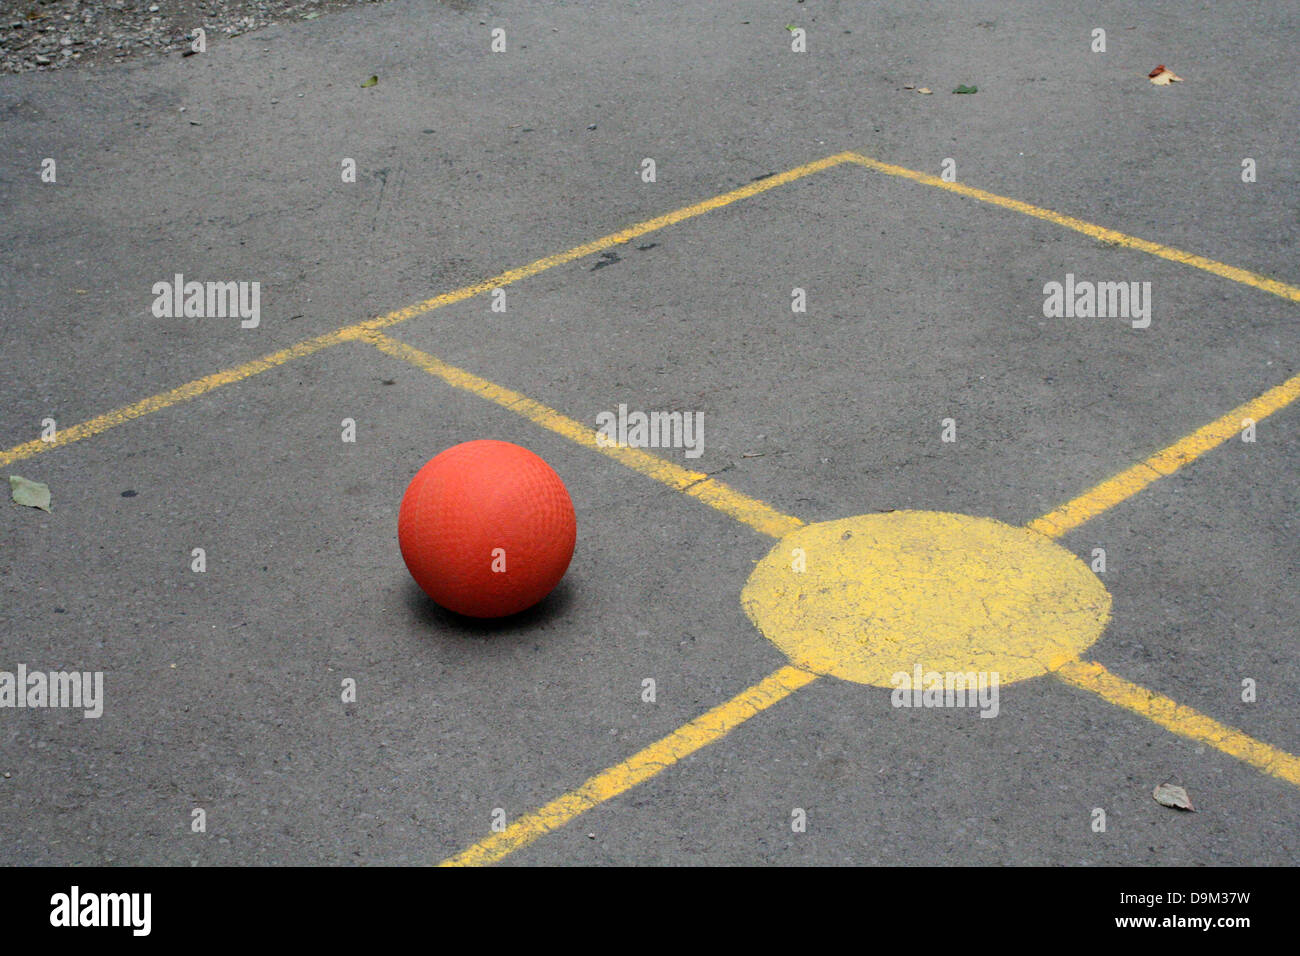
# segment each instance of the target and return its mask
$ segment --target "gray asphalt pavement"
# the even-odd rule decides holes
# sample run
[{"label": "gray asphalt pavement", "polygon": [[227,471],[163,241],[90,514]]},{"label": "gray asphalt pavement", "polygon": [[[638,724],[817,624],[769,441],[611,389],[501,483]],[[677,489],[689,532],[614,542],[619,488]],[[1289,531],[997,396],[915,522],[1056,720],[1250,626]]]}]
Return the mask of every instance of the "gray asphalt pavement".
[{"label": "gray asphalt pavement", "polygon": [[[199,55],[0,77],[0,450],[37,439],[47,417],[62,429],[333,330],[436,296],[847,149],[935,176],[953,158],[960,182],[1296,285],[1298,92],[1285,68],[1300,32],[1294,4],[989,2],[429,3],[395,0],[239,35]],[[104,714],[0,707],[0,864],[433,864],[490,835],[495,808],[517,820],[754,684],[787,662],[741,610],[740,589],[774,541],[718,511],[357,340],[332,346],[3,468],[51,487],[53,512],[0,506],[0,669],[104,671]],[[479,294],[390,326],[387,334],[588,425],[620,405],[704,413],[704,454],[655,453],[809,522],[906,508],[983,515],[1021,526],[1300,372],[1296,300],[903,178],[846,163],[700,215],[510,284],[504,314]],[[1295,864],[1300,861],[1300,785],[1047,676],[1002,687],[1000,714],[893,708],[888,690],[826,677],[505,859],[508,864]],[[1060,539],[1085,561],[1104,547],[1113,619],[1089,655],[1117,675],[1288,754],[1300,754],[1300,409],[1290,404],[1260,422],[1254,444],[1231,439]],[[564,584],[536,610],[497,625],[467,623],[431,606],[408,577],[397,548],[396,510],[409,477],[438,450],[472,438],[504,438],[535,450],[563,476],[578,511],[578,548]],[[1152,283],[1152,325],[1139,331],[1123,318],[1044,318],[1043,286],[1066,277]],[[154,282],[185,278],[261,282],[261,320],[155,317]],[[1193,795],[1196,814],[1158,806],[1151,790],[1171,779]],[[1167,88],[1146,80],[1158,63],[1184,77]],[[807,30],[807,53],[792,53],[790,25]],[[791,313],[792,288],[807,290],[807,313]],[[357,422],[356,443],[340,441],[342,419]]]}]

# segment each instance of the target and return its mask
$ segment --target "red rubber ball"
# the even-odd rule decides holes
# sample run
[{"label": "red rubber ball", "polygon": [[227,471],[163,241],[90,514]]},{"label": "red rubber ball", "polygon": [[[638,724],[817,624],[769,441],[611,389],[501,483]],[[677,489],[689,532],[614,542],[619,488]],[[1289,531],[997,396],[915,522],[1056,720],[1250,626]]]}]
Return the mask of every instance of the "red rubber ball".
[{"label": "red rubber ball", "polygon": [[576,543],[576,517],[570,496],[558,474],[538,455],[510,442],[477,439],[448,448],[426,463],[409,483],[400,506],[398,528],[400,551],[414,580],[438,605],[460,614],[480,618],[502,617],[527,609],[547,596],[565,575]]}]

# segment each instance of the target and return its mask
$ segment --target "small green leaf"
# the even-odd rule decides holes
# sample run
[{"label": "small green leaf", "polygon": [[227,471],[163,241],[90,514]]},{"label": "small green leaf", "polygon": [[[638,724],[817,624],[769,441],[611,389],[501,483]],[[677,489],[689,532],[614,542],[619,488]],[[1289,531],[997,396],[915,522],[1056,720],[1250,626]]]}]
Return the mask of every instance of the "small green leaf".
[{"label": "small green leaf", "polygon": [[977,86],[958,85],[952,92],[955,94],[973,94],[978,92]]},{"label": "small green leaf", "polygon": [[377,75],[373,75],[361,83],[361,88],[368,88],[377,85],[378,81]]},{"label": "small green leaf", "polygon": [[784,28],[788,31],[792,32],[798,28],[790,23]]},{"label": "small green leaf", "polygon": [[29,480],[15,475],[9,475],[12,500],[17,504],[37,508],[50,513],[51,494],[47,485]]}]

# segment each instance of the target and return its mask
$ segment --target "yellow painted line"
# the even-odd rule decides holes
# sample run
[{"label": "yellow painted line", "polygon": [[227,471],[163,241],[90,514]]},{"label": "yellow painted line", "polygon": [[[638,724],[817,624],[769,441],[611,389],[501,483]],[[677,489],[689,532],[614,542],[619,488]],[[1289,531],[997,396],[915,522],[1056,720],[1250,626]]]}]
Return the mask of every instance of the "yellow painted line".
[{"label": "yellow painted line", "polygon": [[61,430],[55,442],[32,440],[0,452],[0,467],[82,440],[129,421],[198,396],[226,384],[239,381],[331,345],[357,338],[362,333],[384,328],[601,251],[671,225],[696,217],[852,160],[852,153],[842,153],[809,163],[629,227],[493,277],[423,301],[305,341],[231,369],[212,374]]},{"label": "yellow painted line", "polygon": [[1261,420],[1285,407],[1300,397],[1300,375],[1297,375],[1186,436],[1137,464],[1106,480],[1057,509],[1029,523],[1028,527],[1051,538],[1059,537],[1128,498],[1163,476],[1170,475],[1210,450],[1241,433],[1244,419]]},{"label": "yellow painted line", "polygon": [[854,154],[845,152],[814,161],[663,215],[634,225],[555,255],[549,256],[474,284],[383,315],[360,324],[368,330],[375,330],[396,324],[437,308],[522,280],[563,264],[592,255],[652,232],[704,214],[819,172],[852,161]]},{"label": "yellow painted line", "polygon": [[226,370],[217,372],[126,406],[108,412],[76,425],[57,430],[56,441],[48,442],[38,439],[20,444],[0,453],[0,467],[79,441],[135,419],[197,397],[224,385],[232,384],[332,345],[355,338],[357,333],[356,328],[344,328],[305,341]]},{"label": "yellow painted line", "polygon": [[637,448],[601,444],[596,430],[526,396],[451,365],[432,355],[378,332],[370,331],[362,334],[360,339],[374,345],[382,351],[425,371],[453,386],[484,398],[574,442],[608,456],[626,466],[671,488],[701,501],[764,534],[778,538],[804,525],[799,519],[782,513],[761,501],[747,496],[702,473],[684,468]]},{"label": "yellow painted line", "polygon": [[1300,287],[1282,282],[1267,276],[1158,243],[1132,236],[1041,207],[956,182],[947,182],[936,176],[883,162],[858,153],[852,153],[848,160],[874,170],[945,190],[1050,222],[1103,241],[1138,250],[1205,271],[1300,303]]},{"label": "yellow painted line", "polygon": [[1264,772],[1294,785],[1300,786],[1300,758],[1256,739],[1164,696],[1118,677],[1096,662],[1074,661],[1058,669],[1055,674],[1068,684],[1092,692],[1107,701],[1148,719],[1178,735],[1211,746]]},{"label": "yellow painted line", "polygon": [[745,721],[816,679],[816,675],[787,664],[756,684],[683,726],[624,761],[592,777],[576,789],[523,816],[505,828],[442,862],[441,866],[467,866],[491,864],[561,827],[588,810],[625,792],[700,749],[721,739]]}]

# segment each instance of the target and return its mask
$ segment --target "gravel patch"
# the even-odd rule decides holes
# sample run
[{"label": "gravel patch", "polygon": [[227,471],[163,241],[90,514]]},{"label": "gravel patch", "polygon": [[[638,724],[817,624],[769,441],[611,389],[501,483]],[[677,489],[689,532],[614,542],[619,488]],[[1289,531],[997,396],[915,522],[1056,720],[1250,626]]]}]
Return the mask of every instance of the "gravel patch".
[{"label": "gravel patch", "polygon": [[0,0],[0,72],[13,73],[59,69],[77,65],[121,62],[129,58],[173,54],[189,55],[198,28],[203,28],[208,49],[226,39],[273,24],[315,18],[340,9],[384,0]]}]

